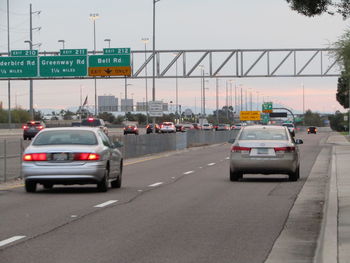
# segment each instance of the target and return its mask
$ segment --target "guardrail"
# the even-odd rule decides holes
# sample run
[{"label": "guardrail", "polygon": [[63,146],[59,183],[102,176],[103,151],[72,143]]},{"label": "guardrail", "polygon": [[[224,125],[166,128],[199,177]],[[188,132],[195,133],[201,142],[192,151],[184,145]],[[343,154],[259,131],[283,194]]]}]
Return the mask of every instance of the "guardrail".
[{"label": "guardrail", "polygon": [[[180,150],[191,147],[227,142],[230,139],[236,136],[238,131],[209,131],[193,130],[182,133],[168,134],[158,134],[130,135],[113,135],[109,137],[114,141],[117,140],[121,141],[125,145],[121,149],[123,155],[125,159],[143,156],[145,155],[163,152]],[[22,155],[24,150],[31,141],[25,141],[21,138],[15,138],[13,139],[0,139],[0,182],[4,182],[18,178],[22,178],[21,169]]]}]

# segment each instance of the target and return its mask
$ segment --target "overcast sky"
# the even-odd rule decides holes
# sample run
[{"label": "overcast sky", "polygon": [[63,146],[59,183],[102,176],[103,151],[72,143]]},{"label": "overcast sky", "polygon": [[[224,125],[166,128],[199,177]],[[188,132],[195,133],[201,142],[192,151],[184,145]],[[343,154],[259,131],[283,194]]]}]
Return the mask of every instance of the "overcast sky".
[{"label": "overcast sky", "polygon": [[[285,0],[214,0],[161,0],[156,7],[157,18],[156,29],[156,49],[244,49],[253,48],[257,49],[284,48],[321,48],[328,47],[338,39],[348,27],[349,23],[338,16],[325,15],[313,18],[304,17],[291,10]],[[33,3],[33,11],[41,11],[40,15],[33,15],[33,26],[43,28],[33,34],[34,43],[42,43],[40,51],[58,51],[61,47],[60,39],[66,40],[66,48],[82,48],[93,49],[93,25],[89,17],[89,13],[98,13],[101,17],[96,21],[97,41],[97,49],[102,50],[106,45],[103,39],[110,38],[112,47],[129,47],[133,50],[142,50],[144,46],[140,39],[144,37],[152,38],[152,0],[130,0],[126,1],[94,0],[55,1],[45,0],[10,0],[10,27],[11,49],[25,49],[29,46],[23,42],[29,38],[29,4]],[[302,110],[302,84],[305,88],[305,108],[315,111],[330,112],[343,109],[335,100],[337,77],[326,78],[279,78],[237,79],[235,84],[242,84],[243,89],[249,89],[256,99],[258,93],[262,96],[296,110]],[[80,89],[82,86],[83,96],[89,95],[89,104],[93,105],[94,89],[93,80],[83,80],[61,81],[57,80],[45,81],[41,80],[34,83],[34,103],[37,108],[55,108],[59,109],[80,105]],[[196,79],[183,80],[179,79],[180,103],[183,107],[196,106],[199,110],[200,90],[200,81]],[[29,81],[12,81],[12,104],[27,108],[29,104]],[[111,94],[117,97],[124,96],[124,82],[119,80],[98,81],[98,95]],[[175,101],[175,79],[157,80],[157,99],[162,99],[166,102]],[[7,52],[6,0],[0,0],[0,52]],[[138,101],[143,101],[145,97],[145,89],[144,80],[130,80],[128,95]],[[209,108],[215,108],[215,79],[208,81],[207,104]],[[7,108],[7,82],[0,80],[0,99]],[[225,104],[225,83],[223,79],[220,83],[220,107]],[[149,48],[153,45],[150,41]]]}]

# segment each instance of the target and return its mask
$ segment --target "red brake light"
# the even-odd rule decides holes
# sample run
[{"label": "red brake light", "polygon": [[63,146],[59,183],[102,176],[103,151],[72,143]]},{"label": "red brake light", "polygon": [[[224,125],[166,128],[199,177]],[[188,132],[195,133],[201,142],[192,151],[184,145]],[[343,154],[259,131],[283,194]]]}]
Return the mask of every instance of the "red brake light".
[{"label": "red brake light", "polygon": [[231,148],[231,152],[244,153],[249,153],[251,149],[251,148],[248,147],[234,146]]},{"label": "red brake light", "polygon": [[88,118],[88,122],[93,122],[94,120],[94,118]]},{"label": "red brake light", "polygon": [[28,126],[24,125],[23,126],[22,128],[24,129],[28,129]]},{"label": "red brake light", "polygon": [[45,153],[30,153],[32,154],[27,154],[23,155],[23,161],[47,161],[47,154]]},{"label": "red brake light", "polygon": [[31,124],[35,124],[35,121],[31,121]]},{"label": "red brake light", "polygon": [[74,160],[82,161],[93,160],[98,160],[100,159],[100,155],[99,154],[91,153],[76,153],[74,156]]},{"label": "red brake light", "polygon": [[274,148],[275,152],[283,153],[284,152],[293,152],[295,151],[295,147],[276,147]]},{"label": "red brake light", "polygon": [[43,126],[40,125],[40,126],[35,127],[40,130],[43,129]]},{"label": "red brake light", "polygon": [[147,125],[146,129],[150,128],[150,125]]}]

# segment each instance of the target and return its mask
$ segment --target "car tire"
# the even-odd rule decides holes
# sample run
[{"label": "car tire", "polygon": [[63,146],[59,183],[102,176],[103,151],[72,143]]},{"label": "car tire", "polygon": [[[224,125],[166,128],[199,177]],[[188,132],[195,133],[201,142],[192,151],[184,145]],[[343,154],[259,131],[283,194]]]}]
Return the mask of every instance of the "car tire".
[{"label": "car tire", "polygon": [[23,140],[27,140],[27,137],[25,136],[23,136]]},{"label": "car tire", "polygon": [[26,192],[28,192],[32,193],[36,191],[36,189],[37,183],[28,181],[25,181],[25,188]]},{"label": "car tire", "polygon": [[103,179],[101,180],[102,181],[97,183],[97,190],[100,192],[106,192],[108,191],[109,181],[109,173],[108,169],[105,169],[105,173]]},{"label": "car tire", "polygon": [[43,183],[43,188],[46,189],[52,189],[53,188],[53,184],[51,183],[45,183],[44,185]]},{"label": "car tire", "polygon": [[111,182],[111,187],[114,188],[121,188],[122,182],[123,165],[123,164],[121,161],[120,169],[120,173],[117,179]]},{"label": "car tire", "polygon": [[231,169],[230,172],[230,181],[238,181],[238,180],[243,178],[243,173],[241,172],[233,172]]},{"label": "car tire", "polygon": [[300,177],[300,167],[298,166],[295,172],[290,173],[289,176],[289,181],[297,181]]}]

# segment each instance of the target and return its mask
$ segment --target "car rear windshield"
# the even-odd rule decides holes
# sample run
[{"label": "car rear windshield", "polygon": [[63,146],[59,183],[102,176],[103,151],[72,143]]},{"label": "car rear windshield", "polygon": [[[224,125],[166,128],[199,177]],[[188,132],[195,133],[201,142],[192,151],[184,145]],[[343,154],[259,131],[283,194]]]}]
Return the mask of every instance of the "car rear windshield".
[{"label": "car rear windshield", "polygon": [[36,139],[34,140],[33,145],[39,146],[42,145],[95,145],[97,144],[97,140],[96,136],[94,132],[81,130],[62,130],[60,131],[49,131],[43,132],[37,135]]},{"label": "car rear windshield", "polygon": [[82,120],[81,125],[82,126],[93,126],[91,127],[101,126],[101,124],[100,120],[96,119],[92,120]]},{"label": "car rear windshield", "polygon": [[286,130],[278,129],[245,129],[247,130],[243,130],[240,136],[239,140],[287,140],[287,135],[285,131]]}]

